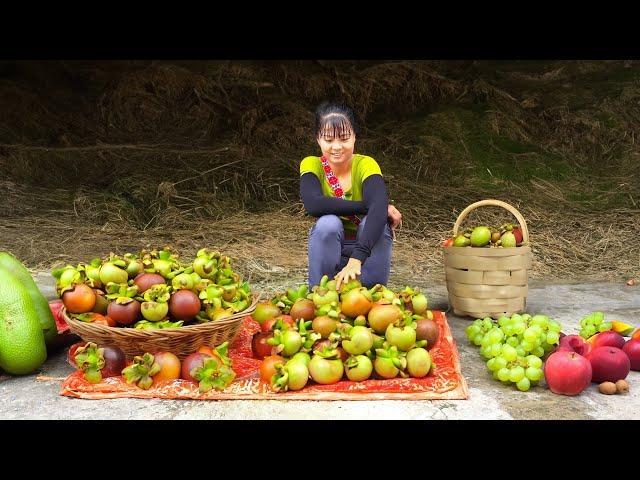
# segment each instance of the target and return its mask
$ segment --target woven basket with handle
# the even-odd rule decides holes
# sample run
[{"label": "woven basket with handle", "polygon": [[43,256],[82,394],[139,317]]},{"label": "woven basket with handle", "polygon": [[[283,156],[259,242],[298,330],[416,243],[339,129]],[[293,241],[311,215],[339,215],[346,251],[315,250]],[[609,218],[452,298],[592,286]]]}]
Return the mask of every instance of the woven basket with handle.
[{"label": "woven basket with handle", "polygon": [[508,316],[525,310],[528,291],[528,272],[532,263],[532,256],[527,225],[522,215],[512,206],[499,200],[489,199],[474,203],[463,210],[454,224],[453,232],[454,238],[458,233],[458,229],[467,215],[476,208],[483,206],[497,206],[508,210],[518,221],[522,230],[523,241],[521,246],[509,248],[444,247],[445,273],[450,305],[456,315],[478,318]]},{"label": "woven basket with handle", "polygon": [[250,307],[229,317],[205,323],[165,329],[143,329],[111,327],[105,325],[84,322],[70,317],[64,308],[63,313],[71,331],[79,336],[85,341],[95,342],[99,346],[115,346],[121,348],[127,356],[132,357],[147,352],[151,353],[163,351],[168,351],[175,354],[181,359],[194,352],[201,346],[208,346],[212,348],[226,341],[232,342],[245,318],[253,313],[261,295],[255,295]]}]

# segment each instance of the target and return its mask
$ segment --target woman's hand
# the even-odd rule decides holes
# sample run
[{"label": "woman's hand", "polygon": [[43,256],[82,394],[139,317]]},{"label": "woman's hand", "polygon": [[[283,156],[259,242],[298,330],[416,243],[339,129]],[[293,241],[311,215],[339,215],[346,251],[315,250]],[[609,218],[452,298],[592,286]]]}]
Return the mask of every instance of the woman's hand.
[{"label": "woman's hand", "polygon": [[395,206],[394,206],[390,204],[388,206],[388,217],[391,221],[390,226],[392,230],[395,230],[395,228],[402,225],[402,216]]},{"label": "woman's hand", "polygon": [[361,273],[361,261],[357,259],[353,258],[349,258],[347,265],[333,278],[336,280],[336,289],[339,291],[342,284],[348,282],[352,279],[356,279]]}]

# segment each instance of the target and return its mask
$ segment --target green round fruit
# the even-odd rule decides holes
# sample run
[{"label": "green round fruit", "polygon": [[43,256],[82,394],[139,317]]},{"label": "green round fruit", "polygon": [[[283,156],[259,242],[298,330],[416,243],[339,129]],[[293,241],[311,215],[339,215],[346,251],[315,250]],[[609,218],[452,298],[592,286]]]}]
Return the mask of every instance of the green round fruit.
[{"label": "green round fruit", "polygon": [[511,248],[516,247],[516,240],[515,235],[511,232],[507,232],[502,235],[501,239],[501,243],[502,247],[507,248]]},{"label": "green round fruit", "polygon": [[482,247],[488,244],[491,238],[491,232],[489,228],[485,226],[479,226],[474,228],[471,234],[470,240],[471,246],[476,247]]},{"label": "green round fruit", "polygon": [[469,246],[471,242],[470,241],[466,236],[460,234],[455,237],[453,244],[453,246],[458,247],[464,247]]}]

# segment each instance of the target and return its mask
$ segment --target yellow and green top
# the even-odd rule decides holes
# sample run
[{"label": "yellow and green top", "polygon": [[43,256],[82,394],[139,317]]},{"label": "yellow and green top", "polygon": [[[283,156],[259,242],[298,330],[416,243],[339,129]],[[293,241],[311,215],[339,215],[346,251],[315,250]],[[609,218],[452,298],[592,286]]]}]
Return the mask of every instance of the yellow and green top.
[{"label": "yellow and green top", "polygon": [[[344,191],[344,197],[346,200],[357,201],[363,200],[363,182],[370,176],[375,174],[382,175],[381,170],[378,164],[372,157],[360,154],[353,154],[352,158],[351,173],[351,186],[348,190]],[[308,156],[303,159],[300,164],[300,177],[306,173],[313,173],[320,181],[323,195],[329,197],[334,197],[333,191],[325,175],[322,163],[320,157],[316,156]],[[345,229],[345,233],[349,236],[354,236],[357,231],[357,226],[347,217],[341,217]]]}]

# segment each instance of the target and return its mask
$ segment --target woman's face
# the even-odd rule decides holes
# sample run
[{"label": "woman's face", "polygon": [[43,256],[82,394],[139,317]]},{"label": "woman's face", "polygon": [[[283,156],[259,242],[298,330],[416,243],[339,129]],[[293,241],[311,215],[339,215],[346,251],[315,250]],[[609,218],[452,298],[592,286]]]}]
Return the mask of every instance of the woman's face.
[{"label": "woman's face", "polygon": [[332,164],[341,165],[350,162],[354,151],[355,138],[355,134],[352,129],[340,132],[335,132],[334,129],[328,128],[323,131],[319,136],[317,140],[323,154]]}]

